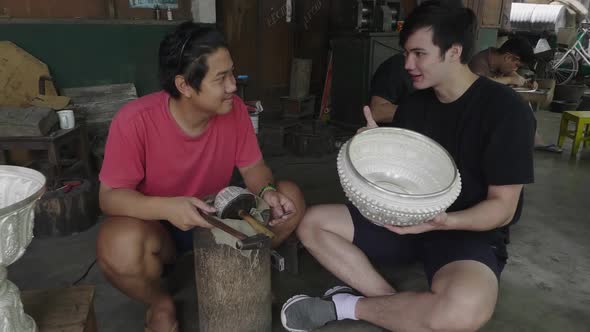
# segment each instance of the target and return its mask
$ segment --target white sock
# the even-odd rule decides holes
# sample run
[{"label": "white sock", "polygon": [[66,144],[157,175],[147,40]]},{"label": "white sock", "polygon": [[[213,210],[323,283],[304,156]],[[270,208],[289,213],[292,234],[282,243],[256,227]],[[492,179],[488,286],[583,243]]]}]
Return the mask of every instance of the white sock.
[{"label": "white sock", "polygon": [[355,312],[356,305],[359,299],[365,297],[348,294],[341,293],[343,294],[337,294],[332,297],[332,301],[335,303],[337,318],[339,320],[347,319],[358,320],[356,317]]}]

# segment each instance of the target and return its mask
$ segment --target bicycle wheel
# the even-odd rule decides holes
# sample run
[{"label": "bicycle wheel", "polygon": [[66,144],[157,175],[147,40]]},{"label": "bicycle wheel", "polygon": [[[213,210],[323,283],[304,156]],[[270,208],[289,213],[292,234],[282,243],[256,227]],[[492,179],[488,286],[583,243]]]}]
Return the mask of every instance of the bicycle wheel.
[{"label": "bicycle wheel", "polygon": [[[579,69],[579,64],[572,51],[566,55],[567,49],[557,49],[552,60],[549,61],[546,68],[546,77],[550,78],[555,79],[557,85],[564,85],[570,82],[576,75]],[[556,64],[561,61],[561,64],[557,67]]]}]

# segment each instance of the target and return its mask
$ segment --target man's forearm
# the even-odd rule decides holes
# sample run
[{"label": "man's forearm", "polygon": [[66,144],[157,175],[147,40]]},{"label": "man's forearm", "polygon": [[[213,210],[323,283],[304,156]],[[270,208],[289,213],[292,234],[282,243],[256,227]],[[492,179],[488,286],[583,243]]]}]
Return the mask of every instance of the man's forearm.
[{"label": "man's forearm", "polygon": [[274,183],[274,181],[271,170],[269,169],[263,161],[251,167],[248,167],[244,169],[240,169],[243,178],[247,188],[249,191],[257,195],[258,195],[263,188],[270,183]]},{"label": "man's forearm", "polygon": [[380,97],[372,96],[370,106],[374,120],[378,123],[391,123],[393,120],[397,107],[398,106]]},{"label": "man's forearm", "polygon": [[167,198],[163,197],[146,196],[134,190],[126,189],[109,189],[105,190],[101,190],[100,197],[100,207],[104,214],[111,216],[122,216],[131,217],[144,220],[162,220],[166,219],[165,210],[165,202]]},{"label": "man's forearm", "polygon": [[514,208],[507,206],[506,202],[499,199],[487,199],[472,207],[461,211],[448,213],[447,228],[451,230],[485,231],[494,229],[508,224],[512,219],[514,215]]},{"label": "man's forearm", "polygon": [[488,77],[492,80],[505,85],[512,84],[513,84],[513,78],[509,76],[503,76],[499,77]]},{"label": "man's forearm", "polygon": [[372,112],[374,120],[378,123],[391,123],[393,120],[396,108],[395,105],[389,104],[383,104],[375,106],[372,110]]}]

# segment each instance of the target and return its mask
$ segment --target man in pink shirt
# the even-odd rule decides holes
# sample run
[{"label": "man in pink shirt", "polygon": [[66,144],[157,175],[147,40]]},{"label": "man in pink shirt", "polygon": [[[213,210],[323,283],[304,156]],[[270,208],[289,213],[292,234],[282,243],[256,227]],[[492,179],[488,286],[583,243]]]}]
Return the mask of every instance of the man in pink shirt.
[{"label": "man in pink shirt", "polygon": [[214,195],[229,184],[233,169],[237,167],[250,191],[258,194],[271,206],[273,218],[270,224],[276,236],[271,245],[276,246],[293,232],[305,212],[305,204],[299,188],[294,183],[283,181],[275,182],[271,172],[264,162],[245,106],[242,100],[235,96],[236,84],[233,73],[233,62],[223,37],[218,31],[188,22],[180,25],[162,41],[159,52],[160,80],[163,90],[140,98],[127,104],[117,113],[111,125],[100,176],[100,207],[109,218],[103,222],[97,240],[98,263],[109,281],[125,294],[149,305],[146,321],[146,331],[168,332],[178,330],[174,304],[170,295],[159,286],[164,265],[172,263],[177,253],[192,249],[192,227],[212,227],[202,218],[200,210],[211,213],[216,211],[202,200],[205,196]]}]

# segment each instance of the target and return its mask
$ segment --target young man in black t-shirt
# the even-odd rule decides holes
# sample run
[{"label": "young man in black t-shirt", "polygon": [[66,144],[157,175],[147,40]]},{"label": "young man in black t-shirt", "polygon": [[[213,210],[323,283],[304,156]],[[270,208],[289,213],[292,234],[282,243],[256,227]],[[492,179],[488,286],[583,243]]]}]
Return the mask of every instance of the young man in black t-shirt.
[{"label": "young man in black t-shirt", "polygon": [[[461,172],[463,188],[457,200],[447,211],[420,225],[403,227],[379,227],[364,219],[355,207],[343,205],[322,205],[309,209],[297,232],[305,247],[323,266],[360,293],[344,286],[328,290],[321,299],[298,294],[283,305],[281,313],[282,324],[288,331],[309,331],[337,319],[361,319],[393,331],[474,331],[482,327],[493,314],[498,294],[498,279],[507,259],[507,228],[519,218],[523,185],[533,182],[533,141],[535,122],[531,111],[518,95],[508,87],[472,73],[467,65],[473,45],[476,17],[470,9],[443,7],[436,2],[428,1],[419,6],[407,17],[399,40],[406,53],[405,67],[418,91],[399,107],[394,118],[394,125],[420,132],[434,139],[449,151]],[[407,292],[395,290],[372,266],[370,260],[397,265],[418,260],[422,262],[431,288],[426,292]],[[366,106],[367,128],[377,126]]]},{"label": "young man in black t-shirt", "polygon": [[398,106],[414,91],[411,78],[404,67],[405,57],[401,52],[390,57],[379,66],[372,78],[370,92],[369,91],[370,99],[369,104],[373,117],[378,124],[391,124]]}]

